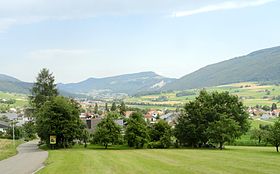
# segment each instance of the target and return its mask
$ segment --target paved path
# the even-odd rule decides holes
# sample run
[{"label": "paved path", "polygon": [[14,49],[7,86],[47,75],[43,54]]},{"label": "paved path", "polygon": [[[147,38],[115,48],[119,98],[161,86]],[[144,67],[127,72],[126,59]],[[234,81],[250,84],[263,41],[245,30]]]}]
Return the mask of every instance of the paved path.
[{"label": "paved path", "polygon": [[20,145],[17,149],[18,150],[18,154],[14,156],[4,160],[0,161],[0,173],[3,174],[31,174],[44,166],[43,163],[47,158],[48,157],[48,153],[49,152],[40,150],[37,145],[39,141],[31,141]]}]

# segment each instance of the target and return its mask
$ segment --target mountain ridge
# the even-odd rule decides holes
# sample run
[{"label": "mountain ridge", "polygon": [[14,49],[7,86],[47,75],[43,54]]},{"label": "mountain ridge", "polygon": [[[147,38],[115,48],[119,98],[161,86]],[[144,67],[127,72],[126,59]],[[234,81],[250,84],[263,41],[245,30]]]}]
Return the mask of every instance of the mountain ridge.
[{"label": "mountain ridge", "polygon": [[237,57],[217,63],[205,66],[196,71],[186,75],[179,79],[171,83],[164,87],[164,90],[180,90],[196,88],[200,88],[220,85],[240,82],[251,81],[280,81],[280,46],[276,47],[268,48],[256,51],[255,51],[244,56]]}]

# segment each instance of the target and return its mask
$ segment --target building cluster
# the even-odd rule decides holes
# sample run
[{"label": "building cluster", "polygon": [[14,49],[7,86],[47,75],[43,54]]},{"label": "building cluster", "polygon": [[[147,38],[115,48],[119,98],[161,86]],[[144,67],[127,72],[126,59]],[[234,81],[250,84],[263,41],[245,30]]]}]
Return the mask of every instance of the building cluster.
[{"label": "building cluster", "polygon": [[258,119],[261,120],[265,120],[274,119],[280,116],[280,109],[269,110],[269,111],[262,109],[263,108],[249,107],[251,108],[247,108],[249,109],[247,110],[250,116],[250,118]]}]

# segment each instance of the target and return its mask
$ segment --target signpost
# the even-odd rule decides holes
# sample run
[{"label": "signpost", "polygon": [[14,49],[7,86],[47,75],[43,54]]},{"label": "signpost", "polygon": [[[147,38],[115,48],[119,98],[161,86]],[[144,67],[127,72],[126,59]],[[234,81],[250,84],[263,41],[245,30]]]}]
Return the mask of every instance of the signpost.
[{"label": "signpost", "polygon": [[56,143],[56,136],[54,135],[50,135],[50,144],[52,147],[53,150]]}]

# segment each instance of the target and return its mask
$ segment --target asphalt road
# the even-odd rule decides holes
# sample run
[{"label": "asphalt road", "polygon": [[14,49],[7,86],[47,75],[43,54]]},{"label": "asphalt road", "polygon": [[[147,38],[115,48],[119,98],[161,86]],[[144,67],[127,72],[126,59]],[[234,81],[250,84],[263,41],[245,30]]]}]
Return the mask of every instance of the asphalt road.
[{"label": "asphalt road", "polygon": [[18,154],[14,156],[4,160],[0,161],[0,174],[31,174],[43,167],[44,167],[43,162],[47,159],[48,155],[48,153],[49,152],[40,150],[37,145],[39,141],[31,141],[20,145],[17,149],[18,150]]}]

